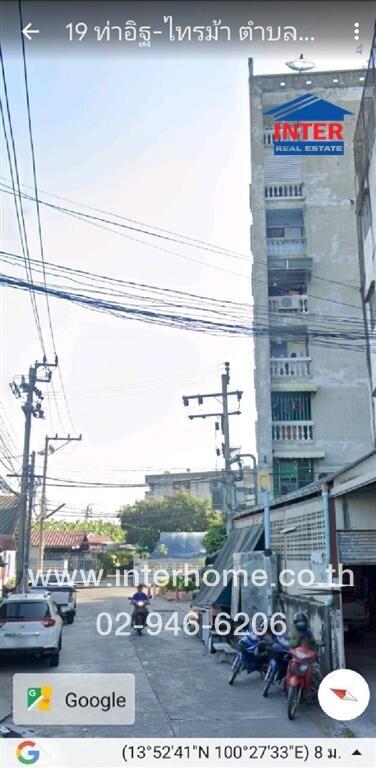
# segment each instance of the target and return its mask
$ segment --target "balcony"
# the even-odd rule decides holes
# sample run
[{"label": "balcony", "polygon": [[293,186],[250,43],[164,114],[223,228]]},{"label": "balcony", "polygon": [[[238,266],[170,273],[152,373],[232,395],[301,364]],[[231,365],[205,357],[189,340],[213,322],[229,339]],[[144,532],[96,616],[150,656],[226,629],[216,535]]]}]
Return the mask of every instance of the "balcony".
[{"label": "balcony", "polygon": [[305,443],[313,441],[313,429],[314,421],[272,421],[272,440],[278,442],[293,442]]},{"label": "balcony", "polygon": [[292,295],[275,296],[269,296],[268,300],[269,306],[269,311],[273,313],[282,313],[291,312],[301,314],[306,314],[308,311],[308,297],[306,294]]},{"label": "balcony", "polygon": [[302,198],[303,196],[303,183],[275,183],[273,184],[269,184],[265,186],[265,199],[270,199],[277,200],[275,199]]},{"label": "balcony", "polygon": [[270,370],[272,379],[281,379],[302,378],[310,377],[310,367],[311,357],[290,358],[283,357],[275,358],[276,357],[270,359]]},{"label": "balcony", "polygon": [[299,237],[292,238],[279,237],[275,238],[267,238],[266,243],[267,257],[280,256],[284,257],[289,256],[304,256],[306,252],[306,245],[305,238]]}]

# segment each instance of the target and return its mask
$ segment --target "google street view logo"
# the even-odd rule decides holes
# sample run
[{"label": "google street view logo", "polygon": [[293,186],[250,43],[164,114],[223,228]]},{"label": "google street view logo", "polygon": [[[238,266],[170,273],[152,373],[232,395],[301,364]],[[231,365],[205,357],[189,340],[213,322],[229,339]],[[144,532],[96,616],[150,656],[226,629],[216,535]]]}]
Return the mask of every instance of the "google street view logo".
[{"label": "google street view logo", "polygon": [[344,147],[343,132],[345,116],[353,113],[343,108],[335,105],[311,93],[307,93],[282,105],[266,111],[264,114],[275,118],[273,142],[274,148],[274,155],[293,154],[317,155],[321,154],[338,156],[344,154]]},{"label": "google street view logo", "polygon": [[53,693],[53,688],[49,685],[45,685],[41,687],[32,687],[27,689],[27,709],[31,710],[33,709],[37,709],[41,712],[48,712],[51,708],[51,700]]},{"label": "google street view logo", "polygon": [[37,745],[34,741],[30,740],[25,740],[18,745],[16,749],[16,756],[19,762],[25,765],[33,765],[38,761],[41,753],[37,750],[32,749]]}]

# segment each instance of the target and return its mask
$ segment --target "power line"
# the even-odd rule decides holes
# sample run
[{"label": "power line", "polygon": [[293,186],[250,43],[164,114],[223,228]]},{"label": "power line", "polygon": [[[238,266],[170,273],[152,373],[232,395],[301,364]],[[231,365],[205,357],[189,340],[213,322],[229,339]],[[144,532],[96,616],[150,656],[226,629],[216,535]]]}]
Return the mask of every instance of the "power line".
[{"label": "power line", "polygon": [[[6,108],[13,155],[13,162],[12,161],[11,154],[2,101],[0,97],[0,108],[7,152],[12,185],[12,191],[15,204],[17,221],[26,272],[30,285],[29,289],[34,319],[41,348],[45,356],[45,347],[37,303],[35,294],[33,290],[33,280],[25,219],[24,215],[21,192],[16,149],[12,122],[4,62],[1,44],[0,45],[0,58],[3,84]],[[17,184],[17,192],[13,171],[13,163]]]},{"label": "power line", "polygon": [[[249,280],[249,276],[229,270],[177,252],[157,246],[147,241],[132,237],[103,225],[108,224],[127,229],[131,229],[126,225],[122,225],[107,218],[90,216],[83,211],[61,207],[40,199],[40,203],[58,212],[63,213],[79,220],[87,222],[113,233],[154,248],[175,256],[197,263],[202,264],[207,267]],[[236,251],[228,251],[219,247],[208,244],[212,252],[221,255],[238,258],[249,263],[259,263],[266,267],[266,260],[250,255],[246,256]],[[329,284],[338,285],[359,291],[359,287],[343,281],[335,280],[314,274],[311,279],[321,281]],[[130,220],[125,217],[104,211],[100,209],[93,208],[91,209],[119,219]],[[177,237],[192,241],[192,247],[196,247],[194,243],[200,243],[205,244],[205,241],[198,240],[181,235],[177,235]],[[73,202],[68,199],[49,193],[45,193],[52,197]],[[30,200],[34,200],[33,196],[22,193],[24,198]],[[9,193],[7,186],[4,182],[2,192]],[[150,235],[154,233],[141,230],[135,230]],[[168,230],[163,230],[157,227],[152,228],[162,231],[171,232]],[[188,245],[182,239],[178,243]],[[290,272],[298,271],[290,268]],[[83,206],[89,208],[91,206]],[[148,227],[149,225],[141,225]]]}]

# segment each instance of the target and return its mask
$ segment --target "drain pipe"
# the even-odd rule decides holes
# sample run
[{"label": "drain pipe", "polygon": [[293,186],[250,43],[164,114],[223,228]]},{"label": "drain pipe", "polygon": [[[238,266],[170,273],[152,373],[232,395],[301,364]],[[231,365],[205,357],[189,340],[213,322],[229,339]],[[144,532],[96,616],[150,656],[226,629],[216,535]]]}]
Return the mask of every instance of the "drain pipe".
[{"label": "drain pipe", "polygon": [[263,488],[262,490],[263,496],[264,518],[264,556],[265,568],[267,576],[267,592],[266,596],[267,610],[267,614],[269,618],[272,616],[273,612],[272,564],[271,559],[272,552],[271,547],[271,532],[270,509],[270,490]]},{"label": "drain pipe", "polygon": [[[322,507],[324,525],[325,549],[325,562],[327,569],[331,564],[331,543],[330,520],[329,497],[329,489],[327,484],[323,483],[321,487]],[[328,599],[326,603],[325,610],[327,626],[327,662],[330,670],[333,670],[333,649],[332,626],[332,610],[334,606],[334,600],[332,588],[328,595]]]},{"label": "drain pipe", "polygon": [[264,517],[264,540],[265,542],[264,547],[266,552],[270,554],[271,547],[270,512],[270,491],[267,489],[262,489],[263,495]]}]

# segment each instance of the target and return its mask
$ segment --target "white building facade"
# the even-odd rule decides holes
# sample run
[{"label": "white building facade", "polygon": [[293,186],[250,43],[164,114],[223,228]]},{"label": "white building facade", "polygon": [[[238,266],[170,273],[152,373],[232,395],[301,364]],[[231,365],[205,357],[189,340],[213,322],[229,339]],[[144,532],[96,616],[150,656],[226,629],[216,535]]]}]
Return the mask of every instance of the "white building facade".
[{"label": "white building facade", "polygon": [[[256,433],[260,485],[271,489],[276,496],[294,491],[366,454],[373,446],[370,418],[368,373],[364,352],[363,310],[360,292],[356,222],[353,139],[365,76],[365,71],[314,72],[255,77],[250,60],[250,96],[252,176],[251,191],[253,272],[252,279],[255,325],[255,383],[257,416]],[[300,97],[324,99],[338,113],[343,112],[344,154],[339,156],[294,154],[274,155],[274,117],[264,114]]]},{"label": "white building facade", "polygon": [[370,390],[374,436],[376,441],[376,27],[364,87],[354,141],[356,181],[356,198],[358,229],[359,254],[366,338],[367,346],[367,354],[370,382]]}]

